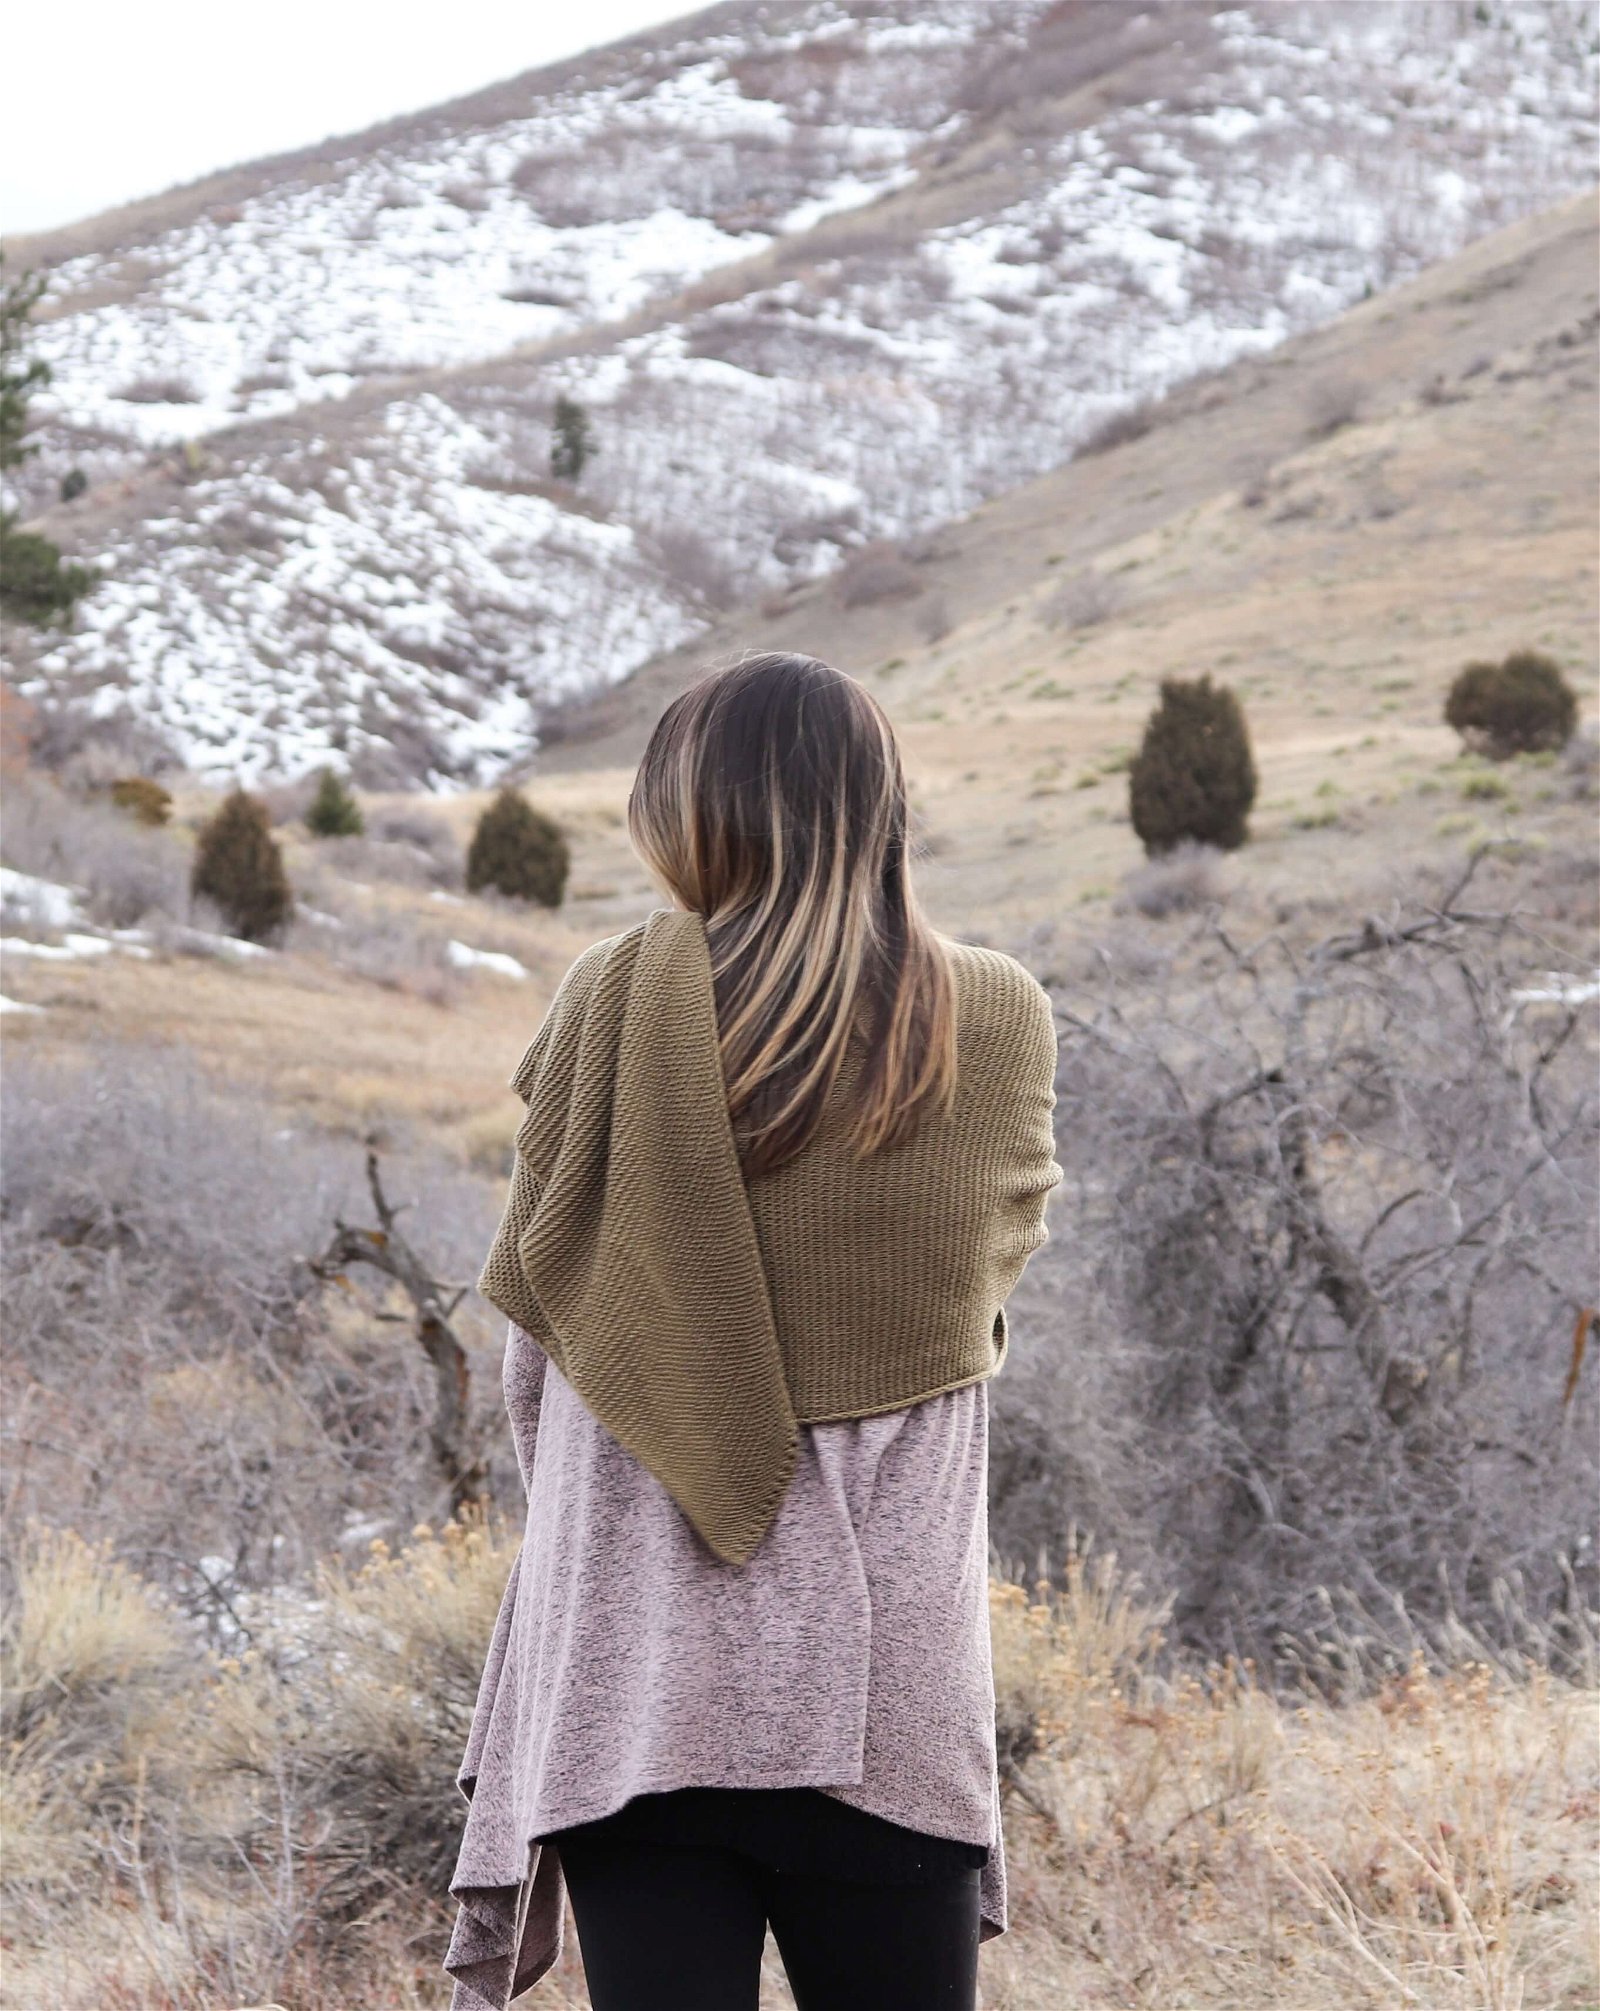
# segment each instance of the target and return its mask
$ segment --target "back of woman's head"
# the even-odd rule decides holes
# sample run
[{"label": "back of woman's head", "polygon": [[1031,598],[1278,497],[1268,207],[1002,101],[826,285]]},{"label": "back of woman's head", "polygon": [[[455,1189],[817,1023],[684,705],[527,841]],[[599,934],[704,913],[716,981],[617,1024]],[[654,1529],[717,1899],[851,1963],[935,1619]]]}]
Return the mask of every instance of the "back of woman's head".
[{"label": "back of woman's head", "polygon": [[906,792],[898,748],[884,710],[857,681],[809,656],[770,652],[702,678],[667,707],[651,736],[629,798],[631,842],[663,891],[706,921],[729,1106],[746,1173],[770,1171],[808,1142],[853,1039],[863,1043],[850,1130],[859,1153],[872,1152],[908,1139],[928,1106],[954,1092],[954,987],[940,941],[921,915],[910,879]]}]

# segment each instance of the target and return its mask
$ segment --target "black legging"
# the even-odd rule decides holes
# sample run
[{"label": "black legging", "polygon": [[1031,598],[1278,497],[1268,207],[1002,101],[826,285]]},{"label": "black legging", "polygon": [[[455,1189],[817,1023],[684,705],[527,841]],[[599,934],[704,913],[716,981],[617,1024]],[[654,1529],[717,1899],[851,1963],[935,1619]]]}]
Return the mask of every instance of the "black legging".
[{"label": "black legging", "polygon": [[769,1922],[799,2011],[973,2011],[976,1999],[980,1872],[968,1867],[924,1883],[886,1883],[777,1870],[733,1849],[568,1831],[557,1844],[575,1919],[593,2011],[756,2011],[764,1934]]}]

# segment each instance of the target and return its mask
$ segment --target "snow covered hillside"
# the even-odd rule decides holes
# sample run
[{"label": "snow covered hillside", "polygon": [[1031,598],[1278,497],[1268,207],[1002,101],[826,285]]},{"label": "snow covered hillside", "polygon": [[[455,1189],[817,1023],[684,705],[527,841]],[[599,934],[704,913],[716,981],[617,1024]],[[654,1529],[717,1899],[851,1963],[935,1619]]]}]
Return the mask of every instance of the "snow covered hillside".
[{"label": "snow covered hillside", "polygon": [[[41,346],[56,371],[33,501],[76,466],[91,478],[83,500],[48,512],[50,533],[107,570],[69,635],[39,653],[26,685],[157,724],[191,767],[215,775],[293,773],[331,758],[374,780],[480,781],[528,757],[546,704],[624,675],[728,606],[770,595],[878,539],[908,537],[1050,467],[1181,379],[1268,346],[1593,179],[1599,54],[1588,0],[1261,0],[1243,7],[1113,0],[736,0],[689,21],[392,130],[267,168],[238,202],[180,204],[170,224],[59,264]],[[550,411],[562,392],[589,408],[600,451],[575,488],[549,477]]]}]

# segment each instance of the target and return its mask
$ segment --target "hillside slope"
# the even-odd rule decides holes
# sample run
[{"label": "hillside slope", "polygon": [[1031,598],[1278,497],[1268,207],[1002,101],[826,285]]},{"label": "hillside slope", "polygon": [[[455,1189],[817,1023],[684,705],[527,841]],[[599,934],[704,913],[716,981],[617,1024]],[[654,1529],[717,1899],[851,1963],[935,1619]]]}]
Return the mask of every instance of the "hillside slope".
[{"label": "hillside slope", "polygon": [[1448,680],[1466,659],[1537,645],[1561,657],[1591,712],[1597,667],[1597,353],[1596,202],[1585,195],[1492,235],[1403,288],[1174,396],[1142,435],[1011,491],[917,547],[892,598],[853,606],[848,575],[807,585],[758,617],[738,612],[594,701],[554,716],[534,782],[539,799],[586,829],[589,871],[616,894],[588,917],[594,933],[648,907],[652,895],[620,829],[620,808],[649,727],[669,697],[705,666],[751,646],[813,651],[861,676],[886,704],[902,738],[932,853],[921,868],[931,904],[944,923],[1012,944],[1083,903],[1105,903],[1139,861],[1121,771],[1164,676],[1213,673],[1236,686],[1247,705],[1262,778],[1254,841],[1235,872],[1298,907],[1367,898],[1392,865],[1455,853],[1471,832],[1513,832],[1551,786],[1530,775],[1501,796],[1474,796],[1440,712]]},{"label": "hillside slope", "polygon": [[[1113,0],[735,3],[360,139],[234,175],[20,250],[55,264],[55,317],[42,333],[57,378],[32,500],[73,465],[92,477],[84,498],[44,512],[46,529],[108,570],[71,636],[35,654],[24,687],[152,722],[200,775],[293,773],[331,757],[374,783],[482,781],[527,758],[549,705],[613,683],[746,601],[804,587],[865,543],[928,529],[1064,461],[1109,419],[1239,355],[1258,354],[1592,178],[1597,60],[1584,5],[1274,4],[1240,9],[1176,0],[1135,13]],[[577,491],[548,477],[549,416],[561,392],[592,408],[602,450]]]}]

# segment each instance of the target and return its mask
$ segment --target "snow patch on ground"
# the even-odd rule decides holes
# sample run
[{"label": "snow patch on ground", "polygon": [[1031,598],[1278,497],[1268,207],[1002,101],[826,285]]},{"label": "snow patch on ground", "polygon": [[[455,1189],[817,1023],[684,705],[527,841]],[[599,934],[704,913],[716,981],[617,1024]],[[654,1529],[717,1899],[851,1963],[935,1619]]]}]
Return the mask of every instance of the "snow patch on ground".
[{"label": "snow patch on ground", "polygon": [[82,891],[72,887],[47,881],[10,868],[0,867],[0,911],[18,923],[43,930],[60,931],[70,928],[82,919]]},{"label": "snow patch on ground", "polygon": [[446,945],[446,956],[451,966],[460,969],[483,969],[511,979],[524,980],[529,974],[525,966],[508,954],[475,949],[453,938]]},{"label": "snow patch on ground", "polygon": [[1600,999],[1600,971],[1586,979],[1572,974],[1548,973],[1539,985],[1514,991],[1511,998],[1518,1003],[1552,1003],[1571,1007],[1590,1003]]},{"label": "snow patch on ground", "polygon": [[61,944],[48,944],[17,937],[0,937],[0,952],[45,960],[70,961],[101,956],[111,953],[113,945],[107,938],[72,932],[66,935]]}]

